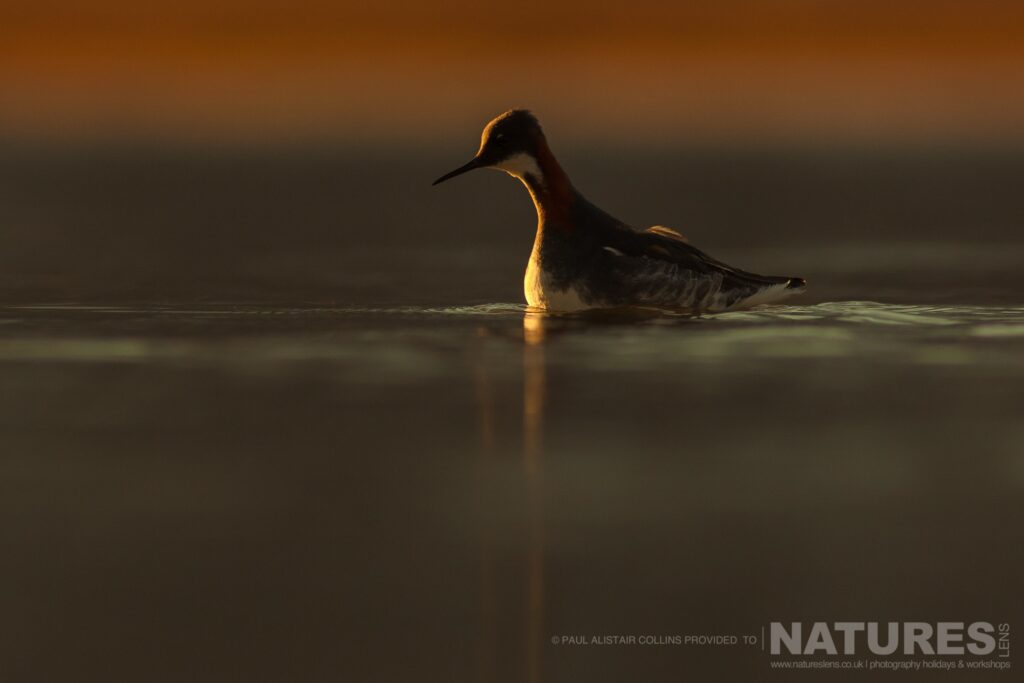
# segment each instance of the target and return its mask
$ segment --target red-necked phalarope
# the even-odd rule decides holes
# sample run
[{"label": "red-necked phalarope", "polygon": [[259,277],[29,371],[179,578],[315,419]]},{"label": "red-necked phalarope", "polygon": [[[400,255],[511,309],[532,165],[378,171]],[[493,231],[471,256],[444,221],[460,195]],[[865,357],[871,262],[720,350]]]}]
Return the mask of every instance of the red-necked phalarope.
[{"label": "red-necked phalarope", "polygon": [[551,151],[537,119],[527,110],[511,110],[495,118],[484,128],[478,153],[469,163],[435,180],[434,185],[476,168],[494,168],[519,178],[530,192],[538,214],[537,232],[524,280],[525,299],[531,306],[554,311],[570,311],[601,307],[644,306],[684,309],[699,313],[732,310],[773,302],[804,291],[805,281],[800,277],[762,276],[730,267],[690,245],[680,233],[660,225],[639,231],[604,212],[577,192]]}]

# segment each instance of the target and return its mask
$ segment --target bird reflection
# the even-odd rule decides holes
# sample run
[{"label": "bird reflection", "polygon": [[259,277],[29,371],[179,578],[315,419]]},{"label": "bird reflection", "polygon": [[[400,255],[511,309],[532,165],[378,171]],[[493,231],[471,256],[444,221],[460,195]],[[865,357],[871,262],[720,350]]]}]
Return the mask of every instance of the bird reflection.
[{"label": "bird reflection", "polygon": [[[522,332],[522,381],[521,462],[522,483],[521,498],[525,523],[525,548],[518,560],[524,563],[524,578],[521,635],[510,640],[523,643],[525,650],[513,655],[513,660],[523,662],[525,676],[516,679],[536,683],[542,680],[544,644],[548,641],[545,631],[545,578],[543,484],[544,429],[547,386],[545,344],[551,330],[548,316],[541,312],[528,311],[524,314]],[[502,465],[497,456],[501,439],[496,404],[500,398],[500,379],[493,376],[486,352],[489,340],[511,338],[508,329],[477,329],[479,343],[474,346],[473,358],[481,464],[477,500],[480,513],[480,599],[479,681],[497,681],[501,670],[499,646],[505,614],[500,605],[501,585],[499,577],[505,573],[500,561],[500,546],[493,518],[489,516],[493,502],[488,491],[495,468],[501,469]]]},{"label": "bird reflection", "polygon": [[545,334],[545,314],[528,310],[523,317],[523,425],[524,467],[526,478],[528,515],[527,604],[527,635],[526,648],[527,680],[532,683],[541,681],[542,661],[542,643],[546,642],[544,630],[544,547],[543,484],[543,434],[546,393]]},{"label": "bird reflection", "polygon": [[[515,662],[524,664],[523,675],[515,676],[513,680],[539,683],[542,679],[545,646],[551,636],[546,630],[545,485],[544,473],[545,435],[548,401],[547,354],[552,350],[552,343],[564,335],[595,333],[608,326],[645,324],[652,321],[658,324],[691,324],[694,318],[681,312],[672,313],[632,308],[566,316],[528,308],[523,315],[521,336],[504,323],[480,327],[474,357],[481,460],[481,478],[478,496],[481,526],[480,681],[495,681],[508,668],[500,666],[503,653],[500,642],[523,643],[524,650],[510,653]],[[507,574],[500,552],[502,538],[493,517],[495,498],[486,491],[494,473],[507,471],[498,453],[503,452],[500,425],[502,412],[495,408],[502,398],[503,372],[507,365],[495,366],[493,352],[509,351],[508,346],[498,347],[494,343],[521,345],[521,391],[522,395],[521,452],[517,452],[519,477],[513,479],[519,487],[513,499],[520,502],[522,509],[515,517],[524,520],[524,542],[514,560],[522,568],[525,584],[522,589],[524,605],[518,609],[524,621],[509,621],[499,599],[503,592],[500,577]],[[501,632],[510,626],[516,631],[511,639],[500,639]]]}]

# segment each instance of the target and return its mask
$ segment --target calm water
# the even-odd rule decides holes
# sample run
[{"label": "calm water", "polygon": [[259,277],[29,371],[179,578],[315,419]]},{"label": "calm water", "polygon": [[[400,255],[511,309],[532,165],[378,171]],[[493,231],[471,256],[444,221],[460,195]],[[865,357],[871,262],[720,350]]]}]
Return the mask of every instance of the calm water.
[{"label": "calm water", "polygon": [[1024,307],[903,305],[845,302],[782,307],[696,320],[667,317],[549,317],[509,304],[455,308],[364,308],[8,306],[1,311],[3,573],[7,587],[2,658],[12,680],[76,677],[159,680],[679,680],[680,671],[761,675],[768,660],[757,648],[551,646],[550,637],[565,634],[756,634],[768,620],[826,619],[1011,619],[1019,614],[1024,475]]},{"label": "calm water", "polygon": [[[546,317],[515,303],[530,236],[528,206],[525,230],[504,235],[505,225],[447,239],[439,217],[427,227],[439,246],[405,223],[352,236],[298,231],[271,242],[272,227],[288,213],[238,222],[207,205],[209,240],[189,222],[178,245],[170,221],[128,201],[127,216],[84,197],[119,195],[109,174],[77,195],[68,178],[45,188],[40,170],[7,205],[5,292],[0,310],[0,679],[15,681],[681,681],[691,677],[757,679],[770,670],[760,646],[552,646],[560,635],[757,635],[769,621],[1022,621],[1024,459],[1024,248],[1008,229],[971,242],[822,238],[811,216],[776,246],[771,233],[715,252],[744,266],[808,276],[812,290],[791,305],[695,319],[640,312]],[[1002,216],[1009,226],[1019,207],[1004,198]],[[231,230],[244,257],[230,257]]]}]

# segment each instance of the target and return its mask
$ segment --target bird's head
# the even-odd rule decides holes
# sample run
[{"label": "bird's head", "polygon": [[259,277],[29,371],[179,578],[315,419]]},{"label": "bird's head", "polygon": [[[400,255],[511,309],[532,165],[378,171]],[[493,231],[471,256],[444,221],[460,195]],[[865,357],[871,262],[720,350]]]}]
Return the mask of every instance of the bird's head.
[{"label": "bird's head", "polygon": [[538,160],[540,147],[545,144],[544,135],[539,123],[531,112],[522,109],[507,111],[494,119],[484,128],[478,152],[470,162],[438,178],[433,184],[438,184],[459,175],[478,168],[492,168],[504,171],[526,181],[530,177],[533,181],[543,183],[544,178]]}]

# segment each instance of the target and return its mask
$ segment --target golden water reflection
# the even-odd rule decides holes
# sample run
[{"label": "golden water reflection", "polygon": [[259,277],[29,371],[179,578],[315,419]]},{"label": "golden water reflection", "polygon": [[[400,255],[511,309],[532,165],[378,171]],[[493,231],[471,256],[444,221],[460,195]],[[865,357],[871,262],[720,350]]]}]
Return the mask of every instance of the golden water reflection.
[{"label": "golden water reflection", "polygon": [[[521,468],[523,487],[522,496],[514,499],[522,501],[526,535],[525,556],[519,557],[525,570],[524,603],[522,610],[524,680],[535,683],[542,680],[545,633],[545,576],[543,484],[544,428],[547,380],[545,350],[546,314],[528,310],[523,317],[522,372]],[[498,644],[501,623],[508,621],[500,606],[502,592],[499,539],[494,524],[487,520],[486,511],[490,503],[487,492],[489,477],[501,462],[497,456],[498,398],[497,382],[488,363],[485,345],[494,338],[486,328],[479,328],[473,358],[479,448],[481,463],[477,505],[481,513],[480,542],[480,631],[478,655],[479,681],[498,681],[501,668]]]},{"label": "golden water reflection", "polygon": [[533,682],[541,681],[542,661],[542,645],[545,640],[544,626],[544,541],[543,490],[543,436],[546,389],[545,339],[544,314],[527,310],[523,322],[524,339],[523,352],[523,429],[524,467],[526,478],[528,514],[527,631],[527,680]]}]

